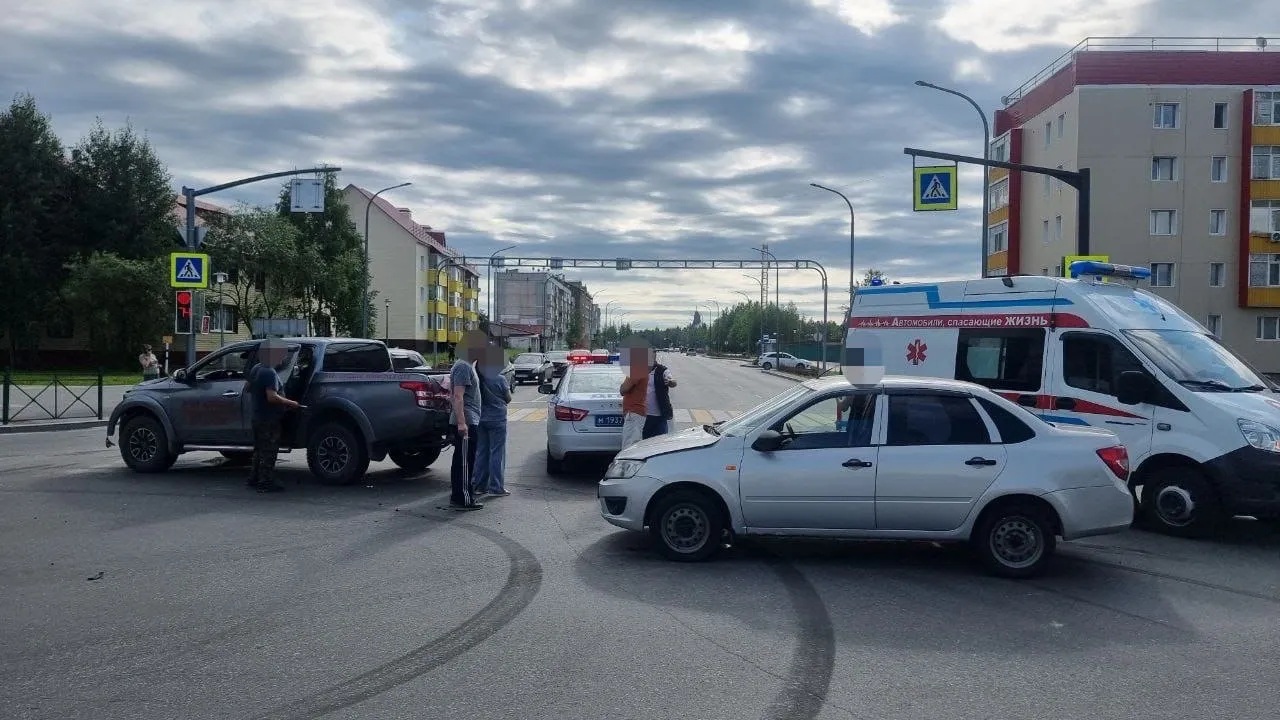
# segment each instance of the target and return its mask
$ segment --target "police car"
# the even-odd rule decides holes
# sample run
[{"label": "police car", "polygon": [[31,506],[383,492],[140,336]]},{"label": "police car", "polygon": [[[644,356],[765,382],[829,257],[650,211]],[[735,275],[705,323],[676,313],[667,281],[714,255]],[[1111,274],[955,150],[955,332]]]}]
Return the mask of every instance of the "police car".
[{"label": "police car", "polygon": [[1013,276],[927,284],[896,284],[858,288],[853,300],[845,351],[846,374],[883,374],[951,378],[982,384],[1057,425],[1087,425],[1110,429],[1125,443],[1133,470],[1129,484],[1141,515],[1156,529],[1180,536],[1207,536],[1232,514],[1280,519],[1280,390],[1177,307],[1157,296],[1123,283],[1150,277],[1146,268],[1083,261],[1070,264],[1071,278]]}]

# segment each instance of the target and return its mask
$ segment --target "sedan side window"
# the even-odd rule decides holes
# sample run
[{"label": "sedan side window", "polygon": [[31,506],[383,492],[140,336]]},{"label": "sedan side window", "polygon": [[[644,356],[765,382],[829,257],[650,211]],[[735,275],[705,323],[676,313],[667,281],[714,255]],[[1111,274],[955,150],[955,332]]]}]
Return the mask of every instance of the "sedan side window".
[{"label": "sedan side window", "polygon": [[785,439],[784,450],[820,449],[824,448],[863,447],[870,445],[874,420],[876,395],[872,393],[855,393],[851,392],[825,398],[812,403],[775,425],[773,429],[782,434]]},{"label": "sedan side window", "polygon": [[969,397],[953,395],[890,395],[886,444],[893,446],[934,445],[970,445],[991,443],[991,438],[983,419]]}]

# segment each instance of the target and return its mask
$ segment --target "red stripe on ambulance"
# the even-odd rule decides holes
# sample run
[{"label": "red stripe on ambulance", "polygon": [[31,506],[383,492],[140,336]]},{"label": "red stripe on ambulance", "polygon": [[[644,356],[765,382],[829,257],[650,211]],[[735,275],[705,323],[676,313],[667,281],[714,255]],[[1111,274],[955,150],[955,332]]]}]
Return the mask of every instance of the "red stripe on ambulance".
[{"label": "red stripe on ambulance", "polygon": [[1072,313],[1015,313],[928,315],[890,315],[850,317],[849,328],[882,329],[1010,328],[1035,328],[1048,327],[1073,328],[1087,328],[1090,324],[1083,318]]},{"label": "red stripe on ambulance", "polygon": [[[1035,409],[1057,412],[1069,412],[1125,418],[1146,419],[1141,416],[1125,411],[1078,398],[1064,398],[1074,400],[1074,406],[1069,409],[1057,407],[1058,396],[1049,395],[1035,395],[1036,402]],[[1017,404],[1025,394],[1013,392],[998,392],[996,393]]]}]

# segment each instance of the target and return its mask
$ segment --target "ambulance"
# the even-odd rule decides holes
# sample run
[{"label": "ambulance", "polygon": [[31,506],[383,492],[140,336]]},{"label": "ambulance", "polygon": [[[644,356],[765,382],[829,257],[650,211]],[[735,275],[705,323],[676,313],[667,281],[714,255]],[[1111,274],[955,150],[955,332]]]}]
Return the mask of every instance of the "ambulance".
[{"label": "ambulance", "polygon": [[858,288],[853,299],[845,350],[845,376],[882,367],[884,374],[952,378],[984,385],[1052,424],[1093,426],[1113,431],[1128,448],[1131,472],[1129,483],[1140,517],[1154,529],[1179,536],[1206,536],[1235,514],[1280,520],[1280,388],[1229,350],[1193,319],[1165,300],[1125,283],[1150,277],[1148,269],[1081,260],[1070,265],[1070,278],[1011,276],[928,284],[892,284]]}]

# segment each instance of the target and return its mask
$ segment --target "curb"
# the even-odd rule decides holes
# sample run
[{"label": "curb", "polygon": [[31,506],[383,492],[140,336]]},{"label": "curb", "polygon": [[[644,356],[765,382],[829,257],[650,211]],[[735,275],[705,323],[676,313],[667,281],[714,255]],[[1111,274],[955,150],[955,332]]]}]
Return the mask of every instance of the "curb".
[{"label": "curb", "polygon": [[9,434],[19,434],[68,430],[77,430],[104,427],[108,424],[108,420],[87,420],[60,422],[54,422],[18,421],[14,424],[0,426],[0,435]]},{"label": "curb", "polygon": [[764,374],[787,379],[799,383],[813,378],[806,378],[771,370],[760,370]]}]

